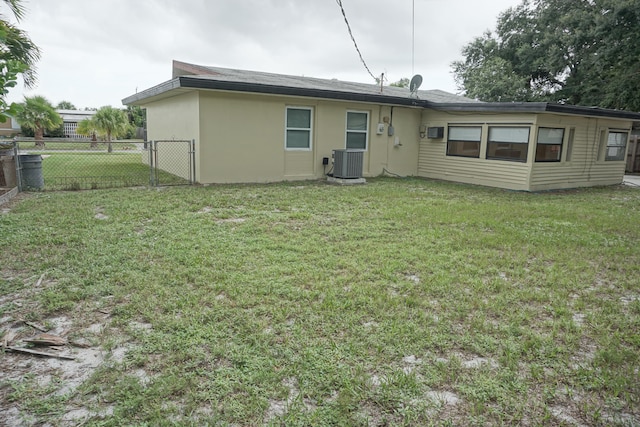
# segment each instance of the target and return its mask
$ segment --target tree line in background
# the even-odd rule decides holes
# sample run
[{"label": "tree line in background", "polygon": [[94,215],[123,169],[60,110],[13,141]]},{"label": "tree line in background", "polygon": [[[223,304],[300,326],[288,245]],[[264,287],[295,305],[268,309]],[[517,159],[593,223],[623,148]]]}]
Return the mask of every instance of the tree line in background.
[{"label": "tree line in background", "polygon": [[[109,106],[105,106],[95,110],[95,115],[78,123],[77,134],[86,136],[96,143],[99,137],[109,144],[108,152],[111,152],[111,140],[119,138],[131,139],[136,137],[136,128],[145,126],[145,112],[138,106],[128,106],[126,110],[119,109]],[[18,104],[14,106],[14,114],[16,119],[21,126],[22,135],[28,137],[34,137],[37,146],[44,146],[44,136],[64,138],[65,134],[63,121],[60,115],[56,110],[76,110],[75,106],[67,101],[62,101],[55,107],[45,98],[41,96],[25,97],[25,102]]]},{"label": "tree line in background", "polygon": [[464,95],[484,101],[500,102],[521,101],[542,101],[640,111],[640,5],[637,0],[525,0],[518,6],[507,10],[499,16],[495,33],[487,32],[466,45],[462,52],[464,59],[453,63],[452,68],[458,87]]}]

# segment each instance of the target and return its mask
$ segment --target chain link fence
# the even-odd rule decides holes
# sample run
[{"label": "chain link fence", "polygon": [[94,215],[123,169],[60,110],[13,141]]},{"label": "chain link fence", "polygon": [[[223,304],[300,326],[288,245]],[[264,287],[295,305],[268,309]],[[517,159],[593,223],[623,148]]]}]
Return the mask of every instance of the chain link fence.
[{"label": "chain link fence", "polygon": [[[183,185],[193,183],[195,177],[190,173],[175,173],[189,167],[193,155],[191,149],[193,144],[185,145],[182,150],[176,149],[159,151],[151,149],[155,143],[132,140],[107,142],[86,140],[48,139],[41,143],[31,139],[21,139],[13,142],[15,155],[13,160],[16,171],[17,185],[23,190],[79,190],[156,185]],[[5,155],[2,170],[7,169],[4,165],[10,165],[9,156]],[[158,168],[159,164],[165,165],[162,169]],[[172,164],[181,165],[176,169]]]}]

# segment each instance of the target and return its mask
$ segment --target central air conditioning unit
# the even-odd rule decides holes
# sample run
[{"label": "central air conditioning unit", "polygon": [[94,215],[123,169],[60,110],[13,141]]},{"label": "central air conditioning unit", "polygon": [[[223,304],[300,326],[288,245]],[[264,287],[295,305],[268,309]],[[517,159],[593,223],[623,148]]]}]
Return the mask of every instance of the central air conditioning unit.
[{"label": "central air conditioning unit", "polygon": [[363,168],[363,151],[357,150],[341,149],[333,150],[334,164],[334,168],[333,175],[335,178],[350,179],[362,178]]}]

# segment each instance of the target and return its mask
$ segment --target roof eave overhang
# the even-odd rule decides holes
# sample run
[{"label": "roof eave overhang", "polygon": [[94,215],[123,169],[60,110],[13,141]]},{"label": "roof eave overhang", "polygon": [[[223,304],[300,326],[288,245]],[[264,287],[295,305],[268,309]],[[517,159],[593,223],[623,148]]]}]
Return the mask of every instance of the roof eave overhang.
[{"label": "roof eave overhang", "polygon": [[524,103],[449,103],[431,104],[426,107],[441,111],[447,111],[477,113],[550,113],[609,118],[616,119],[636,121],[640,121],[640,113],[618,110],[605,109],[597,107],[589,107],[539,102],[528,102]]},{"label": "roof eave overhang", "polygon": [[124,105],[140,105],[169,96],[174,92],[180,89],[191,89],[216,90],[233,92],[256,93],[287,96],[316,98],[425,108],[443,111],[477,113],[550,113],[609,118],[636,122],[640,122],[640,113],[626,111],[540,102],[498,103],[437,103],[410,97],[399,97],[381,94],[362,93],[309,88],[303,88],[246,82],[233,82],[187,76],[181,76],[121,100]]},{"label": "roof eave overhang", "polygon": [[179,78],[176,78],[160,84],[130,96],[122,100],[123,105],[140,105],[152,101],[153,99],[163,95],[167,95],[169,92],[181,88]]},{"label": "roof eave overhang", "polygon": [[323,89],[303,88],[243,82],[232,82],[186,76],[181,76],[172,80],[123,99],[122,104],[127,105],[136,105],[143,104],[177,89],[191,89],[214,90],[275,95],[329,99],[358,102],[418,107],[424,108],[429,102],[414,98],[397,97],[381,94],[371,94],[341,91],[335,91]]},{"label": "roof eave overhang", "polygon": [[319,98],[372,103],[423,107],[426,101],[414,98],[397,97],[381,94],[370,94],[341,91],[335,91],[323,89],[303,88],[242,82],[235,82],[193,78],[187,76],[179,78],[181,87],[199,89],[219,90],[236,92],[257,93],[276,95]]}]

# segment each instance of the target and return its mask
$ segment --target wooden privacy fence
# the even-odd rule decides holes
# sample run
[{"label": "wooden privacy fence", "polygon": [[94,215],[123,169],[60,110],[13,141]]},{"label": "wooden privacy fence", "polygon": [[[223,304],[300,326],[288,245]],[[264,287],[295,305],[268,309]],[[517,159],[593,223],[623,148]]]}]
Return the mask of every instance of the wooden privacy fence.
[{"label": "wooden privacy fence", "polygon": [[636,173],[640,172],[640,137],[636,135],[631,136],[627,153],[626,173]]}]

